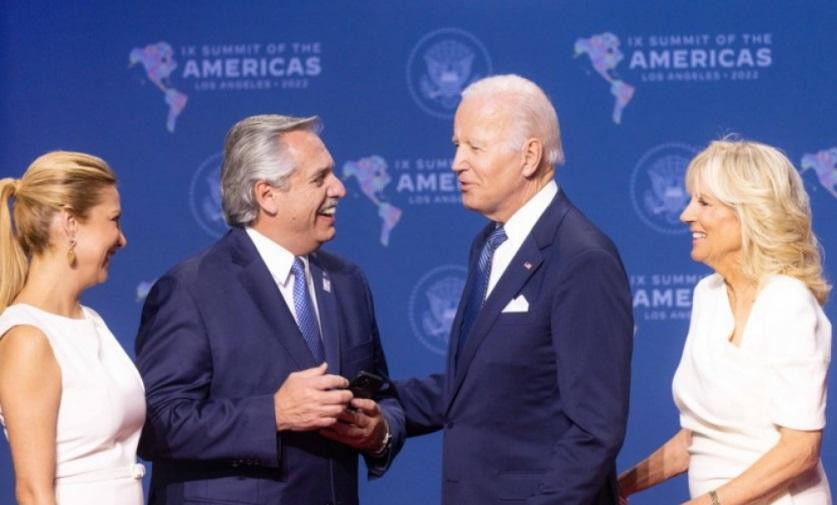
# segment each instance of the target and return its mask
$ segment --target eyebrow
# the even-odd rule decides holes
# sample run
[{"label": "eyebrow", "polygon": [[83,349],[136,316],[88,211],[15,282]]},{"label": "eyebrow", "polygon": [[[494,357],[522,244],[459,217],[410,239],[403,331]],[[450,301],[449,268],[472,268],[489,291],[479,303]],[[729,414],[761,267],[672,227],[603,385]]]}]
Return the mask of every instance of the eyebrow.
[{"label": "eyebrow", "polygon": [[329,166],[322,167],[316,170],[312,176],[310,180],[313,181],[326,176],[333,171],[333,165],[327,165]]}]

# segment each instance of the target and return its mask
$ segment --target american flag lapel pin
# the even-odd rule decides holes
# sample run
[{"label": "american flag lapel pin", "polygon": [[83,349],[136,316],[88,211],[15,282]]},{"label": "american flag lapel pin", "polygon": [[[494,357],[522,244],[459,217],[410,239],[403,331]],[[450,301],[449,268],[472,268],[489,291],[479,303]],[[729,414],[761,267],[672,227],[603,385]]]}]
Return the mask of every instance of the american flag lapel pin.
[{"label": "american flag lapel pin", "polygon": [[528,261],[525,261],[523,265],[527,270],[531,270],[532,268],[532,263]]},{"label": "american flag lapel pin", "polygon": [[323,290],[328,293],[332,292],[331,291],[331,284],[329,278],[325,275],[323,278]]}]

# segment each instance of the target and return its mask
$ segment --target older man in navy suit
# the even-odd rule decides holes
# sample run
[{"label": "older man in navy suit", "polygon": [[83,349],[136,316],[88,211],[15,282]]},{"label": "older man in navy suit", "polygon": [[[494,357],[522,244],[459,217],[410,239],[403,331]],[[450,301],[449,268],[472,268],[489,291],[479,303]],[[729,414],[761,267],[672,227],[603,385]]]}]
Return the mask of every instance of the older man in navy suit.
[{"label": "older man in navy suit", "polygon": [[610,240],[583,216],[553,179],[556,165],[564,162],[556,112],[542,90],[533,83],[516,75],[489,77],[468,86],[455,116],[453,141],[457,151],[452,166],[460,182],[464,207],[478,212],[491,221],[475,238],[470,252],[468,278],[451,333],[446,373],[402,382],[397,387],[406,417],[408,436],[444,430],[442,501],[444,505],[484,505],[501,502],[547,505],[617,504],[615,459],[623,440],[627,421],[633,324],[629,287],[620,257]]},{"label": "older man in navy suit", "polygon": [[363,370],[386,377],[387,368],[379,340],[369,289],[362,273],[354,265],[317,249],[335,235],[335,208],[345,190],[333,171],[334,161],[316,132],[316,119],[266,115],[247,118],[233,127],[227,135],[221,177],[223,208],[232,230],[209,249],[175,267],[155,284],[146,301],[136,345],[137,363],[146,387],[148,413],[139,453],[154,463],[149,503],[157,505],[204,504],[272,504],[357,505],[358,454],[364,455],[371,477],[384,473],[404,436],[403,414],[389,386],[371,399],[353,398],[346,379]]}]

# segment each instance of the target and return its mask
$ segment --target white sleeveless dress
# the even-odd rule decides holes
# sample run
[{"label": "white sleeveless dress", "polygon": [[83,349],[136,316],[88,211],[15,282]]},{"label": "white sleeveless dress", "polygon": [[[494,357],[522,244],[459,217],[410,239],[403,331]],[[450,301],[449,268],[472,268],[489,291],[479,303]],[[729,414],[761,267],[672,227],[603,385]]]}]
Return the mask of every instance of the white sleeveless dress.
[{"label": "white sleeveless dress", "polygon": [[[717,488],[739,475],[777,443],[780,426],[796,430],[820,430],[825,426],[826,377],[831,355],[831,324],[808,288],[798,279],[781,275],[773,276],[765,282],[752,306],[738,347],[729,342],[735,323],[723,279],[716,273],[700,281],[695,289],[690,328],[680,363],[673,381],[674,400],[680,411],[681,426],[692,431],[689,470],[690,494],[695,497]],[[769,501],[759,501],[757,505],[828,505],[832,503],[827,479],[821,463],[812,470],[800,476],[779,496]]]},{"label": "white sleeveless dress", "polygon": [[[0,339],[12,326],[33,325],[46,335],[61,370],[62,390],[57,423],[55,491],[58,505],[88,505],[92,504],[143,505],[142,479],[145,467],[136,463],[136,450],[144,420],[146,410],[143,384],[135,366],[97,313],[83,306],[83,319],[73,319],[53,314],[25,304],[15,304],[7,308],[0,316]],[[0,410],[0,420],[5,428],[5,421]]]}]

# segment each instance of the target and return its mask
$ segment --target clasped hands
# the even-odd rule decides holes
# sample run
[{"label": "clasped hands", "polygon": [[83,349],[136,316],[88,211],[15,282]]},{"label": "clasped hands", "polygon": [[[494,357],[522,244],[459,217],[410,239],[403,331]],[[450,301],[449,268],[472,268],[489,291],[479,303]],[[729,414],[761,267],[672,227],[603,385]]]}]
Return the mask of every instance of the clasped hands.
[{"label": "clasped hands", "polygon": [[309,431],[318,430],[321,435],[362,451],[374,453],[382,448],[387,432],[387,427],[380,408],[374,400],[354,397],[351,391],[347,389],[349,382],[346,378],[336,375],[326,374],[328,364],[324,363],[316,367],[291,373],[274,395],[274,406],[277,431]]}]

